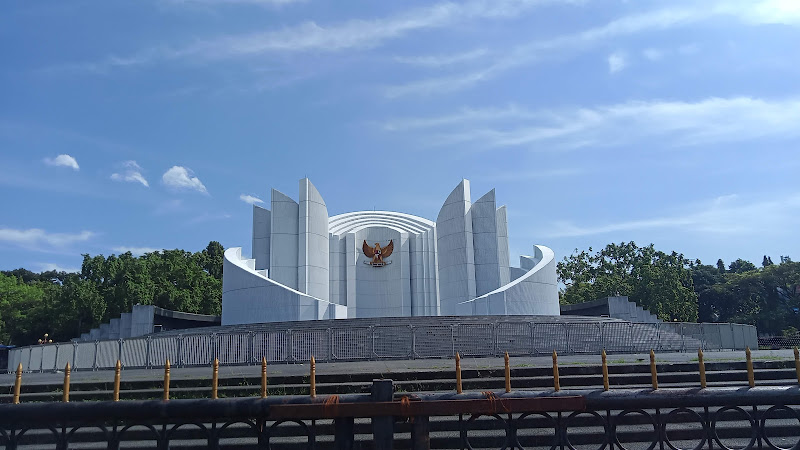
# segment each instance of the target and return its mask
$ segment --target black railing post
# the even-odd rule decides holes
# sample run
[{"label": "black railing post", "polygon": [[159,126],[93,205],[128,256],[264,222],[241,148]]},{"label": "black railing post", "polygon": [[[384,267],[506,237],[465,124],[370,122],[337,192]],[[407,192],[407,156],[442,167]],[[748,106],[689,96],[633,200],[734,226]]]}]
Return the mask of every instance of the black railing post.
[{"label": "black railing post", "polygon": [[340,417],[335,419],[334,424],[335,431],[334,442],[334,448],[337,450],[349,450],[353,448],[354,442],[354,417]]},{"label": "black railing post", "polygon": [[[374,446],[375,450],[390,450],[393,448],[394,426],[394,418],[390,416],[386,417],[376,417],[372,418]],[[371,400],[374,402],[391,402],[393,399],[393,381],[390,379],[375,379],[371,389]]]},{"label": "black railing post", "polygon": [[429,416],[414,416],[413,419],[411,434],[411,448],[414,450],[430,450],[429,422]]}]

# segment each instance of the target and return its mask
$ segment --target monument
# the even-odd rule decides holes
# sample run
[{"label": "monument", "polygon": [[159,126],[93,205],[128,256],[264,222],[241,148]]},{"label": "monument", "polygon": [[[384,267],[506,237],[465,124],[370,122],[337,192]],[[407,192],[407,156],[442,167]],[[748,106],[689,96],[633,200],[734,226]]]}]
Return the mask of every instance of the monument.
[{"label": "monument", "polygon": [[510,267],[506,206],[497,207],[494,189],[472,202],[468,180],[462,180],[445,200],[435,222],[415,215],[386,211],[358,211],[329,217],[325,201],[311,182],[306,178],[300,181],[298,202],[273,188],[271,195],[271,209],[253,206],[252,258],[243,258],[240,247],[229,248],[224,254],[222,313],[222,325],[328,319],[381,317],[499,315],[559,315],[556,266],[553,250],[536,244],[530,256],[520,256],[520,267]]}]

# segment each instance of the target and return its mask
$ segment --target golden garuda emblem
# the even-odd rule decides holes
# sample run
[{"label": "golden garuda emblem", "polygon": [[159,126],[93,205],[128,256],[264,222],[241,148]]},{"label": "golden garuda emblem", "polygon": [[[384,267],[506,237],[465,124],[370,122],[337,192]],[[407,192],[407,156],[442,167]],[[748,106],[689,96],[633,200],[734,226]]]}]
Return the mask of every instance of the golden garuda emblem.
[{"label": "golden garuda emblem", "polygon": [[364,240],[362,247],[363,252],[365,256],[373,259],[369,262],[364,262],[374,267],[381,267],[392,263],[389,261],[384,261],[384,259],[390,256],[393,251],[393,239],[385,247],[381,247],[379,243],[375,243],[373,247],[367,244],[367,240]]}]

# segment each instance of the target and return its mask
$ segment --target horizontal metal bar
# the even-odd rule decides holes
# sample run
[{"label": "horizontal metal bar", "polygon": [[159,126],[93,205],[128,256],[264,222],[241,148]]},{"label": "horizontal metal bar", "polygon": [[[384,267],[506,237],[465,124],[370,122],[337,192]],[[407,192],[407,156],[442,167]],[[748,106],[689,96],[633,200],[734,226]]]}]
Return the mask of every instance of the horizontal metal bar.
[{"label": "horizontal metal bar", "polygon": [[[346,404],[355,403],[366,409],[375,404],[366,393],[334,396],[319,396],[313,399],[307,396],[276,396],[263,399],[254,397],[217,399],[154,400],[150,401],[93,402],[0,404],[0,424],[9,424],[53,422],[66,423],[83,421],[144,420],[165,422],[190,419],[199,420],[210,419],[267,418],[278,405],[314,405],[321,412],[333,406],[337,401],[339,408],[347,408]],[[586,410],[611,410],[717,406],[786,405],[800,405],[800,386],[767,386],[751,388],[665,389],[654,390],[648,389],[586,390],[493,392],[497,408],[503,407],[505,400],[522,399],[546,399],[548,409],[543,404],[531,404],[527,406],[554,411],[571,409],[558,402],[577,397],[584,397]],[[476,413],[486,414],[504,412],[498,409],[487,409],[487,394],[482,392],[470,392],[465,394],[441,393],[406,395],[410,400],[404,407],[396,400],[390,410],[381,410],[379,415],[421,415],[415,408],[428,408],[412,405],[448,401],[480,400],[471,406]],[[467,403],[442,403],[441,409],[433,409],[421,414],[446,415],[458,412],[453,405],[470,405]],[[347,411],[358,416],[369,417],[368,412],[357,409]],[[298,414],[285,409],[283,414]],[[340,418],[345,413],[336,413]],[[396,394],[395,399],[404,397]],[[578,409],[585,409],[582,403]]]},{"label": "horizontal metal bar", "polygon": [[364,418],[369,417],[392,416],[410,417],[415,416],[438,416],[462,414],[474,414],[487,415],[505,413],[538,412],[583,411],[586,405],[585,398],[578,396],[564,396],[560,397],[506,398],[452,400],[373,402],[375,403],[333,403],[298,405],[276,405],[269,408],[268,420],[352,417]]}]

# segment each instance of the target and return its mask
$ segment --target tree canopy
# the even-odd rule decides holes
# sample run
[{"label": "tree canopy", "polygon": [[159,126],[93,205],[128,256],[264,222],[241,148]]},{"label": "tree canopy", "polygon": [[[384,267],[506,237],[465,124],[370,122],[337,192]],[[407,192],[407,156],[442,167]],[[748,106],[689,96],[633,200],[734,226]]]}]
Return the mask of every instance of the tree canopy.
[{"label": "tree canopy", "polygon": [[47,332],[52,339],[63,341],[73,338],[132,309],[135,304],[152,305],[184,312],[219,315],[221,310],[222,264],[224,248],[217,242],[212,240],[204,250],[193,253],[178,249],[152,252],[135,258],[129,251],[120,255],[98,256],[84,255],[80,273],[54,272],[33,273],[25,269],[17,269],[0,273],[0,343],[23,345],[34,343]]},{"label": "tree canopy", "polygon": [[664,320],[693,321],[697,320],[697,296],[693,289],[690,267],[692,263],[682,255],[674,252],[668,254],[655,249],[653,245],[639,247],[633,242],[610,244],[598,252],[593,252],[592,247],[587,251],[575,252],[558,264],[557,269],[559,277],[566,287],[561,296],[562,303],[580,303],[610,296],[625,296]]}]

